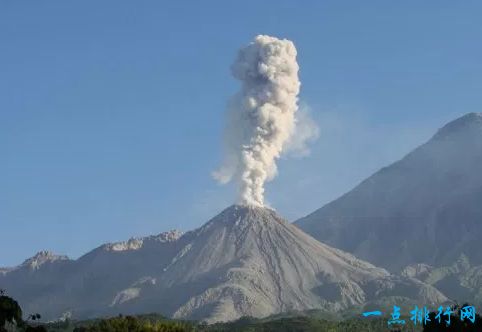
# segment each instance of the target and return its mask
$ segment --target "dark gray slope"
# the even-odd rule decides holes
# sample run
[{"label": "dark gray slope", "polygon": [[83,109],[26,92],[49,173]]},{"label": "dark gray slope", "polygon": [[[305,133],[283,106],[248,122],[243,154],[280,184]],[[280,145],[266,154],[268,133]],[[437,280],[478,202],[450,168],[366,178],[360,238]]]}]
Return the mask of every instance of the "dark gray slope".
[{"label": "dark gray slope", "polygon": [[393,271],[397,271],[407,265],[415,263],[426,263],[432,265],[449,265],[463,253],[475,264],[482,263],[482,194],[482,113],[470,113],[446,125],[428,142],[418,148],[396,163],[384,168],[338,199],[296,222],[299,227],[317,239],[331,245],[354,254],[358,257]]}]

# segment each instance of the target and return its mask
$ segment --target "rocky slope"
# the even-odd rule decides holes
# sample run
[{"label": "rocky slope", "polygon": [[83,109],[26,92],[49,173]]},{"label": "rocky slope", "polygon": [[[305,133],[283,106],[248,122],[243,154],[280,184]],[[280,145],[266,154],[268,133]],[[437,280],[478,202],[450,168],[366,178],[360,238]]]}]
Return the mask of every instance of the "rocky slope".
[{"label": "rocky slope", "polygon": [[143,280],[140,276],[152,274],[165,266],[182,246],[182,242],[177,241],[182,234],[176,231],[172,231],[153,236],[121,242],[102,245],[76,260],[71,260],[64,256],[59,256],[47,251],[40,252],[17,267],[5,269],[0,274],[0,288],[4,289],[18,300],[27,313],[41,313],[43,317],[50,319],[57,318],[70,312],[79,317],[89,317],[94,316],[109,307],[114,300],[114,294],[128,285],[139,283],[149,283],[149,280]]},{"label": "rocky slope", "polygon": [[434,288],[414,278],[393,276],[384,270],[317,241],[281,218],[273,210],[240,206],[232,206],[199,228],[182,236],[145,238],[112,245],[104,245],[75,261],[63,259],[49,258],[37,268],[22,266],[0,276],[0,286],[19,299],[28,312],[39,312],[46,318],[59,317],[67,311],[74,317],[91,317],[107,314],[156,312],[177,318],[198,319],[210,322],[231,320],[247,315],[258,317],[294,310],[319,309],[327,311],[337,311],[375,301],[388,301],[393,298],[410,300],[425,304],[445,302],[446,298]]},{"label": "rocky slope", "polygon": [[425,264],[416,264],[410,265],[403,269],[402,275],[413,278],[416,278],[428,284],[432,285],[443,292],[449,297],[451,301],[456,302],[460,304],[468,302],[478,306],[482,305],[482,265],[473,266],[466,255],[461,255],[454,263],[448,266],[435,267]]},{"label": "rocky slope", "polygon": [[392,271],[398,271],[409,264],[422,263],[437,266],[451,265],[461,254],[465,254],[474,264],[482,265],[482,256],[478,254],[482,249],[482,173],[482,113],[470,113],[446,125],[428,142],[415,150],[399,161],[379,171],[352,190],[338,199],[296,222],[299,227],[319,240],[352,253],[361,258]]}]

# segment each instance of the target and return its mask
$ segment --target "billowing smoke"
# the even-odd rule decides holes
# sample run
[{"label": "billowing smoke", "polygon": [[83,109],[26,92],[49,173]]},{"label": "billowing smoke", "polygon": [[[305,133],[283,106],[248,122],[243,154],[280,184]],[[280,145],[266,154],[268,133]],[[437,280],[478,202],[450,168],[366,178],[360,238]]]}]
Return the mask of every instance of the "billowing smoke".
[{"label": "billowing smoke", "polygon": [[[284,148],[288,147],[293,140],[297,125],[298,95],[300,88],[300,83],[298,77],[299,66],[296,60],[297,52],[293,43],[285,39],[281,40],[274,37],[259,35],[248,45],[240,50],[236,60],[232,66],[232,75],[242,83],[240,92],[233,97],[228,106],[229,114],[225,140],[226,146],[226,154],[223,166],[212,175],[223,184],[232,180],[239,181],[239,203],[245,205],[264,206],[264,184],[276,176],[277,172],[276,161],[281,155]],[[304,146],[303,142],[298,142],[294,145]]]}]

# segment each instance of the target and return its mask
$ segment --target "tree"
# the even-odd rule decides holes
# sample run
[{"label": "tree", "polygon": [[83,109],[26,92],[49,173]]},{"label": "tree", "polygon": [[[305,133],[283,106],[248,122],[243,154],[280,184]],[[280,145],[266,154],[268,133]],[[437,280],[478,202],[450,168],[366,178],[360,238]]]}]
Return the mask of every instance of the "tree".
[{"label": "tree", "polygon": [[471,306],[469,304],[465,304],[461,306],[456,305],[451,308],[452,315],[449,325],[445,323],[445,316],[443,321],[439,322],[437,318],[436,319],[437,313],[432,311],[429,315],[430,321],[425,325],[423,331],[426,332],[436,332],[440,331],[453,332],[457,332],[461,331],[468,332],[475,332],[482,331],[482,317],[476,313],[474,318],[474,322],[472,322],[467,319],[463,319],[463,313],[464,308]]},{"label": "tree", "polygon": [[5,326],[7,322],[12,324],[23,325],[22,315],[22,311],[20,306],[17,301],[10,297],[5,295],[5,291],[1,289],[0,296],[0,332],[6,331]]},{"label": "tree", "polygon": [[[5,325],[8,323],[15,324],[18,326],[23,328],[25,332],[47,332],[46,327],[39,325],[35,326],[31,326],[25,323],[22,318],[22,310],[20,306],[17,301],[10,297],[5,295],[5,290],[1,289],[0,292],[0,332],[7,332]],[[38,314],[31,314],[28,319],[33,321],[38,320],[42,317]]]}]

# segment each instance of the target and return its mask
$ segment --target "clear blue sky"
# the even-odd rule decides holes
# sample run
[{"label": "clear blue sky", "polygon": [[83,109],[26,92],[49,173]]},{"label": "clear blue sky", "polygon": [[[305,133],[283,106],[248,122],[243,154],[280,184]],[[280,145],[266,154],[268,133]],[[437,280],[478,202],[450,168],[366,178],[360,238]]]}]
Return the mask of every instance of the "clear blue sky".
[{"label": "clear blue sky", "polygon": [[218,186],[209,175],[221,162],[221,139],[226,101],[239,87],[230,75],[229,67],[239,47],[249,42],[257,33],[292,39],[298,48],[302,84],[301,103],[308,105],[322,132],[307,158],[282,160],[279,165],[280,176],[267,187],[267,198],[271,205],[291,220],[308,213],[348,190],[364,178],[426,140],[444,123],[464,113],[482,110],[482,3],[478,1],[83,1],[6,1],[0,3],[0,266],[16,265],[42,248],[77,257],[101,243],[156,233],[174,228],[189,230],[200,225],[233,201],[234,188]]}]

